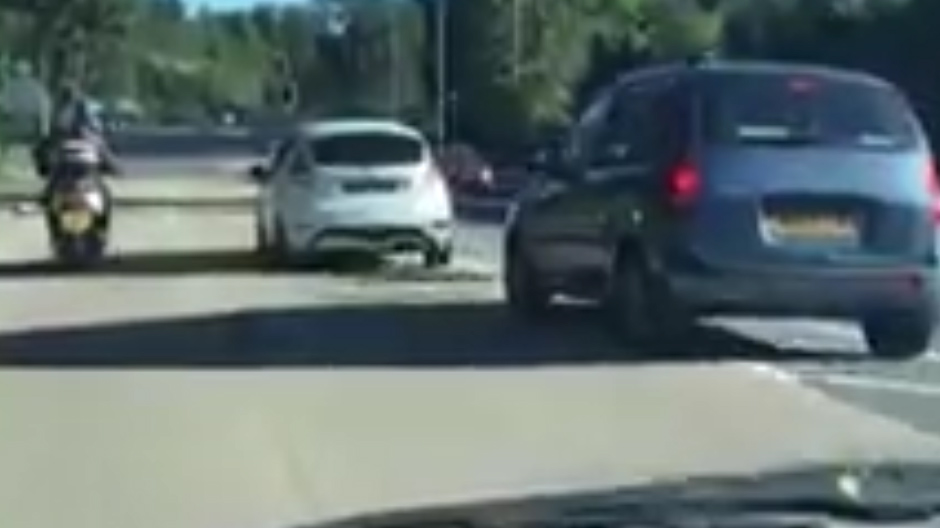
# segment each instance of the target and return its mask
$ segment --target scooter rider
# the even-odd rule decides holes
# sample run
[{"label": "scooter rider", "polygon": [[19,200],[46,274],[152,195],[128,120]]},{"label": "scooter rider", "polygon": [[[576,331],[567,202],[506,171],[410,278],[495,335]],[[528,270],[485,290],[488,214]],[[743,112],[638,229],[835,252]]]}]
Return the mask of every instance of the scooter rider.
[{"label": "scooter rider", "polygon": [[51,159],[57,148],[62,142],[70,140],[84,140],[95,144],[100,155],[102,173],[116,175],[120,173],[117,160],[106,141],[101,121],[88,99],[75,83],[65,83],[56,103],[50,129],[48,135],[41,140],[33,153],[37,172],[42,178],[48,178],[53,170],[55,160]]},{"label": "scooter rider", "polygon": [[[53,236],[57,238],[56,232],[58,224],[53,218],[53,199],[58,189],[76,183],[70,179],[91,176],[103,199],[103,204],[111,204],[111,194],[109,188],[100,178],[108,174],[119,175],[119,169],[114,156],[105,141],[100,124],[89,103],[74,85],[67,85],[61,95],[52,123],[50,132],[41,144],[36,147],[35,158],[38,174],[47,181],[40,200]],[[71,170],[71,163],[64,163],[63,156],[70,152],[74,153],[76,148],[81,152],[85,152],[92,166],[93,174],[83,171],[76,173]],[[109,224],[110,212],[110,205],[105,205],[103,220],[105,230]],[[68,145],[74,141],[78,145]]]}]

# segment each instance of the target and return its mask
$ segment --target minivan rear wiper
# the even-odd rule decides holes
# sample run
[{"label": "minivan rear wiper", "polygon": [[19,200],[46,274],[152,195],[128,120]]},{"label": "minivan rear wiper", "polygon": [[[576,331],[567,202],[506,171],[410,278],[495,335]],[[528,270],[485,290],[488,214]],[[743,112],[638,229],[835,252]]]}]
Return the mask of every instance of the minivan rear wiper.
[{"label": "minivan rear wiper", "polygon": [[822,140],[818,135],[810,133],[789,133],[784,135],[737,135],[737,141],[742,144],[765,145],[794,146],[808,146],[820,144]]}]

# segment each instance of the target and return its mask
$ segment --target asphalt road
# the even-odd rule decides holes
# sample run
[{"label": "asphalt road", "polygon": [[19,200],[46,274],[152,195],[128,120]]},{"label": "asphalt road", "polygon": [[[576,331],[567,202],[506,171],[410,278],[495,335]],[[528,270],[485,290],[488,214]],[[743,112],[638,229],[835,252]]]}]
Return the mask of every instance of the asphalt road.
[{"label": "asphalt road", "polygon": [[[861,353],[857,336],[842,326],[814,322],[779,324],[750,322],[704,327],[688,346],[657,358],[617,347],[600,330],[589,308],[566,307],[542,325],[522,325],[507,318],[498,300],[499,232],[497,224],[466,221],[460,226],[457,263],[450,270],[427,272],[406,261],[374,266],[356,263],[337,271],[265,271],[251,254],[251,218],[247,210],[131,208],[117,211],[113,260],[94,272],[62,273],[49,266],[42,227],[36,216],[0,212],[0,424],[0,522],[17,527],[287,527],[375,508],[619,484],[693,473],[734,472],[819,460],[917,455],[940,460],[940,362],[932,358],[905,364],[873,363]],[[188,140],[154,138],[124,155],[131,173],[153,185],[172,175],[200,178],[204,167],[230,162],[245,152],[220,154],[213,138],[194,134]],[[203,141],[205,149],[171,149],[163,142],[189,145]],[[219,168],[219,181],[237,179]]]},{"label": "asphalt road", "polygon": [[[47,263],[41,224],[35,216],[6,215],[0,249],[0,414],[0,520],[14,526],[139,527],[282,526],[374,508],[515,493],[613,485],[690,473],[735,472],[836,457],[870,459],[888,455],[940,458],[940,440],[836,401],[777,371],[824,366],[833,357],[782,352],[719,330],[704,330],[695,344],[668,357],[647,357],[619,349],[600,332],[589,309],[567,309],[543,326],[524,326],[509,320],[501,309],[492,256],[482,244],[493,234],[482,226],[461,236],[458,261],[451,270],[429,273],[402,261],[378,268],[353,266],[333,272],[267,272],[250,256],[251,217],[241,211],[124,210],[116,220],[115,259],[94,273],[56,273]],[[919,415],[906,406],[893,415],[912,422]]]},{"label": "asphalt road", "polygon": [[[801,321],[733,320],[707,321],[705,336],[689,349],[676,351],[676,357],[659,359],[665,362],[680,361],[720,361],[724,359],[748,359],[769,374],[819,390],[831,397],[906,423],[920,430],[940,436],[940,354],[935,350],[922,359],[909,362],[877,361],[868,356],[859,330],[853,324],[810,320]],[[498,226],[466,221],[464,225],[467,250],[486,259],[499,260],[499,231]],[[587,319],[591,315],[589,310],[580,310]]]},{"label": "asphalt road", "polygon": [[[860,335],[852,325],[813,321],[793,322],[738,321],[729,323],[722,322],[721,329],[731,329],[734,336],[740,338],[740,353],[762,361],[764,366],[778,375],[820,390],[833,397],[908,423],[922,430],[940,435],[940,412],[935,410],[940,401],[940,352],[913,363],[896,364],[872,361],[864,353]],[[143,177],[158,175],[187,173],[222,177],[241,177],[243,170],[264,148],[271,135],[239,129],[209,133],[205,131],[181,129],[166,133],[149,130],[126,134],[116,139],[116,147],[131,167],[130,173]],[[499,261],[499,209],[479,200],[483,205],[465,207],[462,237],[464,250],[476,260],[493,265]],[[726,351],[718,350],[718,355],[726,355]]]}]

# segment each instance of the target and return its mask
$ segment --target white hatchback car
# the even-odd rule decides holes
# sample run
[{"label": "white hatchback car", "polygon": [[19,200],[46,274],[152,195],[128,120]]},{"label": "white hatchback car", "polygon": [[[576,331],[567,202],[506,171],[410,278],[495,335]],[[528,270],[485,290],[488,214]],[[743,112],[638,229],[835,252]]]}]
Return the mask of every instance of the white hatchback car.
[{"label": "white hatchback car", "polygon": [[252,174],[261,184],[257,207],[257,238],[259,251],[278,259],[290,261],[338,251],[364,251],[379,254],[420,251],[428,268],[445,266],[450,262],[453,249],[454,214],[452,200],[445,180],[438,168],[428,141],[415,129],[394,121],[354,119],[338,119],[302,125],[277,146],[266,164],[252,168]]}]

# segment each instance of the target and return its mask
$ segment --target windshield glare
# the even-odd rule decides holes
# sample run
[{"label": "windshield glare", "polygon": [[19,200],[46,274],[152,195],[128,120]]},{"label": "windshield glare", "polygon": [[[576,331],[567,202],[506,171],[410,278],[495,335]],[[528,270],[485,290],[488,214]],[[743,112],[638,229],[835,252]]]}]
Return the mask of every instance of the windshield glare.
[{"label": "windshield glare", "polygon": [[910,147],[916,143],[917,131],[911,112],[901,96],[890,88],[866,83],[794,74],[752,74],[722,75],[708,83],[702,101],[704,134],[708,141],[723,144],[809,144],[863,149]]}]

